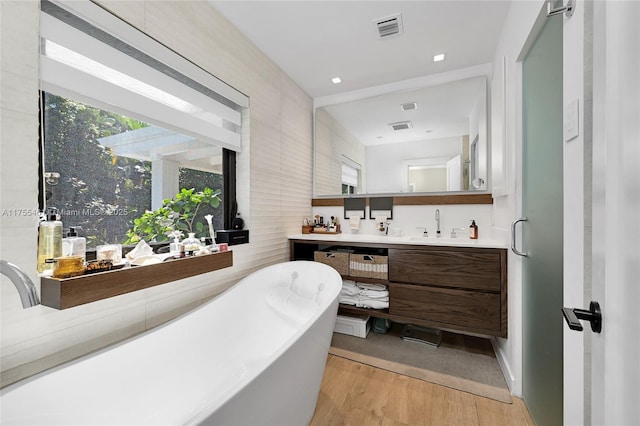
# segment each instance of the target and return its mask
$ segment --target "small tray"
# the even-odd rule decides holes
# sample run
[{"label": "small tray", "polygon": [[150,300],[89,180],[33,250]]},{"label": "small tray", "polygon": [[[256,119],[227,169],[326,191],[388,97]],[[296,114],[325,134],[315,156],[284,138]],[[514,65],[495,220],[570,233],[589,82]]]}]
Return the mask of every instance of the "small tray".
[{"label": "small tray", "polygon": [[430,346],[437,347],[440,345],[442,338],[442,331],[435,329],[426,327],[422,327],[410,324],[407,324],[403,329],[401,334],[402,340],[421,343]]},{"label": "small tray", "polygon": [[326,231],[326,228],[324,228],[316,227],[315,229],[314,227],[312,233],[321,234],[319,233],[326,234],[339,234],[342,232],[340,231]]}]

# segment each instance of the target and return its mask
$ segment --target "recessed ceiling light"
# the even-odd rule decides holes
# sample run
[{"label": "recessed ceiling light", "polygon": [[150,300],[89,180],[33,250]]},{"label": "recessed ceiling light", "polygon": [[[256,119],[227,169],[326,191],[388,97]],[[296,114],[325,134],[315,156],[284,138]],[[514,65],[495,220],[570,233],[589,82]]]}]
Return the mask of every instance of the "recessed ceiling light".
[{"label": "recessed ceiling light", "polygon": [[337,84],[341,83],[341,81],[342,81],[340,77],[335,77],[331,79],[332,83]]},{"label": "recessed ceiling light", "polygon": [[444,53],[440,54],[434,55],[433,59],[435,63],[436,62],[443,61],[445,58],[445,54]]}]

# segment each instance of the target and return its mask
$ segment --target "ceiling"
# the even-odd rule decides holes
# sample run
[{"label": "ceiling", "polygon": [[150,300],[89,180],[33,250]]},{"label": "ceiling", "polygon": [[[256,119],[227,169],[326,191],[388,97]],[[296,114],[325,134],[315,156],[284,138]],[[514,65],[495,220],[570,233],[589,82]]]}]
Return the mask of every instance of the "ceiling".
[{"label": "ceiling", "polygon": [[[316,98],[489,63],[493,62],[493,54],[510,4],[509,0],[488,1],[480,0],[355,1],[228,1],[208,0],[312,97]],[[380,39],[374,21],[401,12],[403,31],[401,35]],[[445,61],[433,62],[433,55],[445,53]],[[330,80],[338,75],[343,82],[335,85]]]},{"label": "ceiling", "polygon": [[[413,90],[401,91],[324,106],[323,108],[353,136],[366,146],[451,138],[470,134],[470,118],[479,102],[486,101],[486,86],[484,77],[475,77]],[[394,131],[390,124],[409,121],[411,128]],[[415,109],[405,111],[400,107],[404,104],[415,104]],[[452,146],[452,152],[459,153],[459,144]],[[484,120],[485,115],[476,118]]]}]

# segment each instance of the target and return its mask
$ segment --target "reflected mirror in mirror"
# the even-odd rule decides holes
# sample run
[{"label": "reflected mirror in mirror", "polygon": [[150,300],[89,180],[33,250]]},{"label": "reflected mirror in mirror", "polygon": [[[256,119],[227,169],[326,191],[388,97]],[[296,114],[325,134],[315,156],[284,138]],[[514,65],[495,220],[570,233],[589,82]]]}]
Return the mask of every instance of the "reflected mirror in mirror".
[{"label": "reflected mirror in mirror", "polygon": [[343,194],[420,193],[455,191],[486,191],[487,160],[486,77],[482,76],[455,81],[438,85],[386,94],[317,108],[315,112],[315,196],[335,196]]}]

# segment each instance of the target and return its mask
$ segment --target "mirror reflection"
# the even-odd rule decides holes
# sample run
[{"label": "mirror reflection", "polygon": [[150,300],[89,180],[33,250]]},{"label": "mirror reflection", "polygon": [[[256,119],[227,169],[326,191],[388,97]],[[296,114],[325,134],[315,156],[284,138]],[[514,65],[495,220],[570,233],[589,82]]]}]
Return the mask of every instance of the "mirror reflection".
[{"label": "mirror reflection", "polygon": [[345,194],[404,193],[486,190],[487,160],[486,80],[484,76],[465,79],[438,85],[392,93],[322,107],[315,110],[315,196],[335,196]]}]

